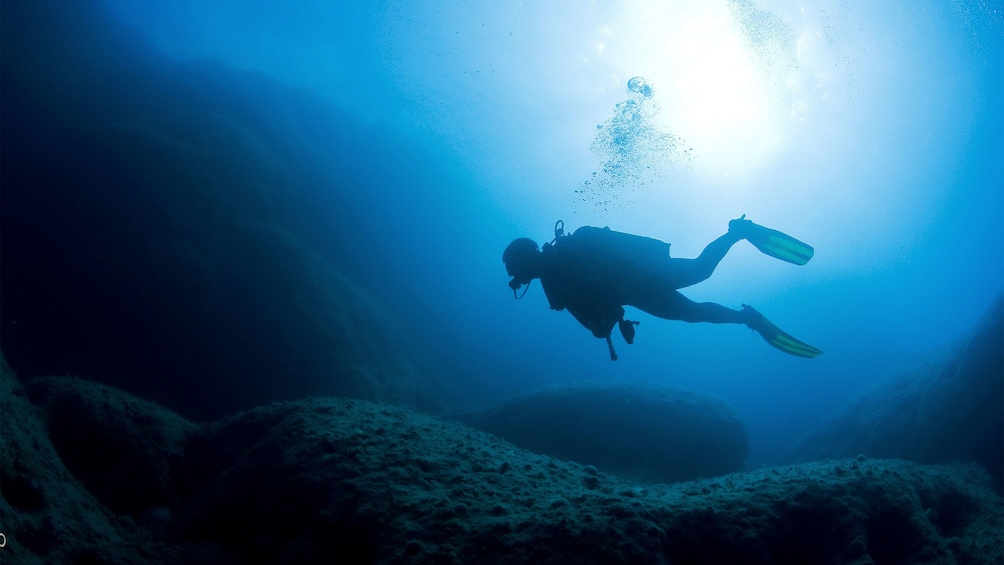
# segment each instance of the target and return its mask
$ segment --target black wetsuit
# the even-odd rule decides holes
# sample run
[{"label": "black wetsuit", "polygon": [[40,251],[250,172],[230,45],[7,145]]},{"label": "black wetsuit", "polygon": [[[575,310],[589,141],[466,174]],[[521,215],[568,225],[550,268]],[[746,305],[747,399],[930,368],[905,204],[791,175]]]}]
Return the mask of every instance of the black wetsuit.
[{"label": "black wetsuit", "polygon": [[613,328],[625,316],[623,305],[632,304],[640,292],[647,292],[645,281],[651,281],[654,275],[667,268],[670,244],[651,238],[612,231],[608,228],[599,228],[586,226],[576,230],[572,235],[561,237],[552,244],[545,244],[542,249],[543,261],[540,279],[551,308],[558,311],[566,309],[597,338],[609,337]]}]

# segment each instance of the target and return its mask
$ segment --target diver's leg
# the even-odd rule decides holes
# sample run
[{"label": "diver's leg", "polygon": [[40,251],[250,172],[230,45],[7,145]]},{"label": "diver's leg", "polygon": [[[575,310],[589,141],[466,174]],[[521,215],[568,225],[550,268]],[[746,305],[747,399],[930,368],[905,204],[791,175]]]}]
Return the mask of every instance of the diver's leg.
[{"label": "diver's leg", "polygon": [[699,256],[693,259],[670,259],[666,284],[675,289],[684,288],[696,284],[709,278],[731,247],[742,238],[731,232],[723,235],[708,244]]},{"label": "diver's leg", "polygon": [[687,298],[676,290],[665,290],[640,297],[632,301],[630,305],[659,318],[696,323],[700,322],[746,324],[751,323],[751,317],[746,311],[734,310],[718,304],[709,302],[698,303]]}]

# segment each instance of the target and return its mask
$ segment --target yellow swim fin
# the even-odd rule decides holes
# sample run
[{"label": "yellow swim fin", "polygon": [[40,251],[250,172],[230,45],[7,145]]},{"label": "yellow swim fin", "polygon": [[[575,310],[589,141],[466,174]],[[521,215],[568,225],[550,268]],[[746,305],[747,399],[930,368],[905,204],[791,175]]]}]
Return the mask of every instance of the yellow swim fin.
[{"label": "yellow swim fin", "polygon": [[822,351],[797,339],[783,331],[764,317],[761,313],[750,306],[742,305],[743,311],[751,318],[747,325],[759,334],[770,345],[788,354],[806,358],[813,358],[821,355]]},{"label": "yellow swim fin", "polygon": [[745,219],[745,213],[740,219],[730,221],[730,231],[736,231],[763,253],[781,260],[798,265],[804,265],[814,256],[814,248],[803,242],[782,232],[762,226]]}]

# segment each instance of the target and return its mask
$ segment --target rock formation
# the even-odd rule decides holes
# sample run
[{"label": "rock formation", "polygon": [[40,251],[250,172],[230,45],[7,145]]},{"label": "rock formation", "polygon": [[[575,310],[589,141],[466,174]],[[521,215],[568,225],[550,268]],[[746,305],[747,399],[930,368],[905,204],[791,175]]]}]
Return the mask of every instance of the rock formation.
[{"label": "rock formation", "polygon": [[748,453],[747,431],[737,412],[724,401],[694,392],[636,384],[616,383],[583,383],[553,387],[519,396],[482,411],[468,414],[462,418],[471,425],[528,450],[595,466],[602,471],[649,482],[670,482],[719,475],[739,470]]},{"label": "rock formation", "polygon": [[666,486],[634,483],[585,466],[526,451],[488,434],[401,408],[356,400],[322,398],[272,404],[201,426],[113,388],[73,378],[36,379],[24,388],[4,364],[0,364],[0,407],[4,416],[0,445],[0,529],[7,539],[0,558],[19,563],[232,563],[253,562],[426,563],[728,563],[996,563],[1004,550],[1004,502],[988,485],[986,473],[976,466],[926,466],[902,461],[859,458],[771,468]]},{"label": "rock formation", "polygon": [[901,458],[922,462],[975,461],[984,465],[995,479],[999,491],[1004,477],[1004,300],[998,300],[989,310],[977,328],[947,353],[880,383],[854,400],[811,432],[790,454],[791,461],[809,461],[824,458],[843,458],[862,454],[869,457]]},{"label": "rock formation", "polygon": [[17,2],[4,6],[3,108],[2,187],[3,268],[0,272],[0,340],[8,361],[24,377],[72,373],[110,384],[198,419],[217,418],[275,400],[334,394],[432,409],[441,390],[439,368],[401,323],[358,282],[363,272],[357,264],[387,264],[361,225],[382,210],[369,204],[383,196],[362,175],[345,148],[365,152],[365,131],[318,97],[285,87],[265,77],[206,63],[178,64],[156,53],[148,43],[123,31],[102,14],[97,2]]}]

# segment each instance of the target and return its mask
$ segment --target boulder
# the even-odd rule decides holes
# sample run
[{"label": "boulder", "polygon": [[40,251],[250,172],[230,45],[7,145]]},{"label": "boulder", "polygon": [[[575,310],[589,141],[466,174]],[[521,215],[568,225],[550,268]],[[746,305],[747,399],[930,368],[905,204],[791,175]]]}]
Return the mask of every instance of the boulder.
[{"label": "boulder", "polygon": [[600,470],[647,482],[670,482],[718,475],[739,470],[748,453],[747,431],[738,413],[725,402],[706,395],[683,390],[625,383],[578,383],[547,388],[510,399],[490,408],[461,416],[468,424],[532,451],[595,466]]},{"label": "boulder", "polygon": [[29,399],[41,409],[42,419],[48,432],[48,438],[62,462],[78,481],[107,508],[118,513],[138,515],[152,507],[176,507],[189,490],[185,488],[185,445],[199,427],[154,403],[142,400],[114,388],[73,377],[47,377],[29,380],[23,387]]},{"label": "boulder", "polygon": [[[18,379],[0,354],[0,532],[4,546],[0,548],[0,561],[6,563],[41,564],[52,563],[123,563],[146,562],[156,564],[178,562],[174,551],[150,552],[133,524],[122,520],[89,491],[82,480],[64,464],[62,456],[50,441],[46,411],[32,404]],[[87,462],[75,469],[86,478],[91,472],[88,464],[105,465],[96,457],[87,458],[86,453],[100,454],[103,448],[95,434],[86,434],[81,443],[71,448]],[[147,449],[160,447],[155,438],[148,442],[132,443],[138,450],[127,450],[129,455],[140,455]],[[75,423],[85,427],[93,426],[95,413],[89,413]],[[118,406],[113,407],[111,417],[117,419],[123,418]],[[112,492],[115,497],[133,490],[130,485],[123,485],[123,493]],[[143,410],[141,417],[149,415]]]}]

